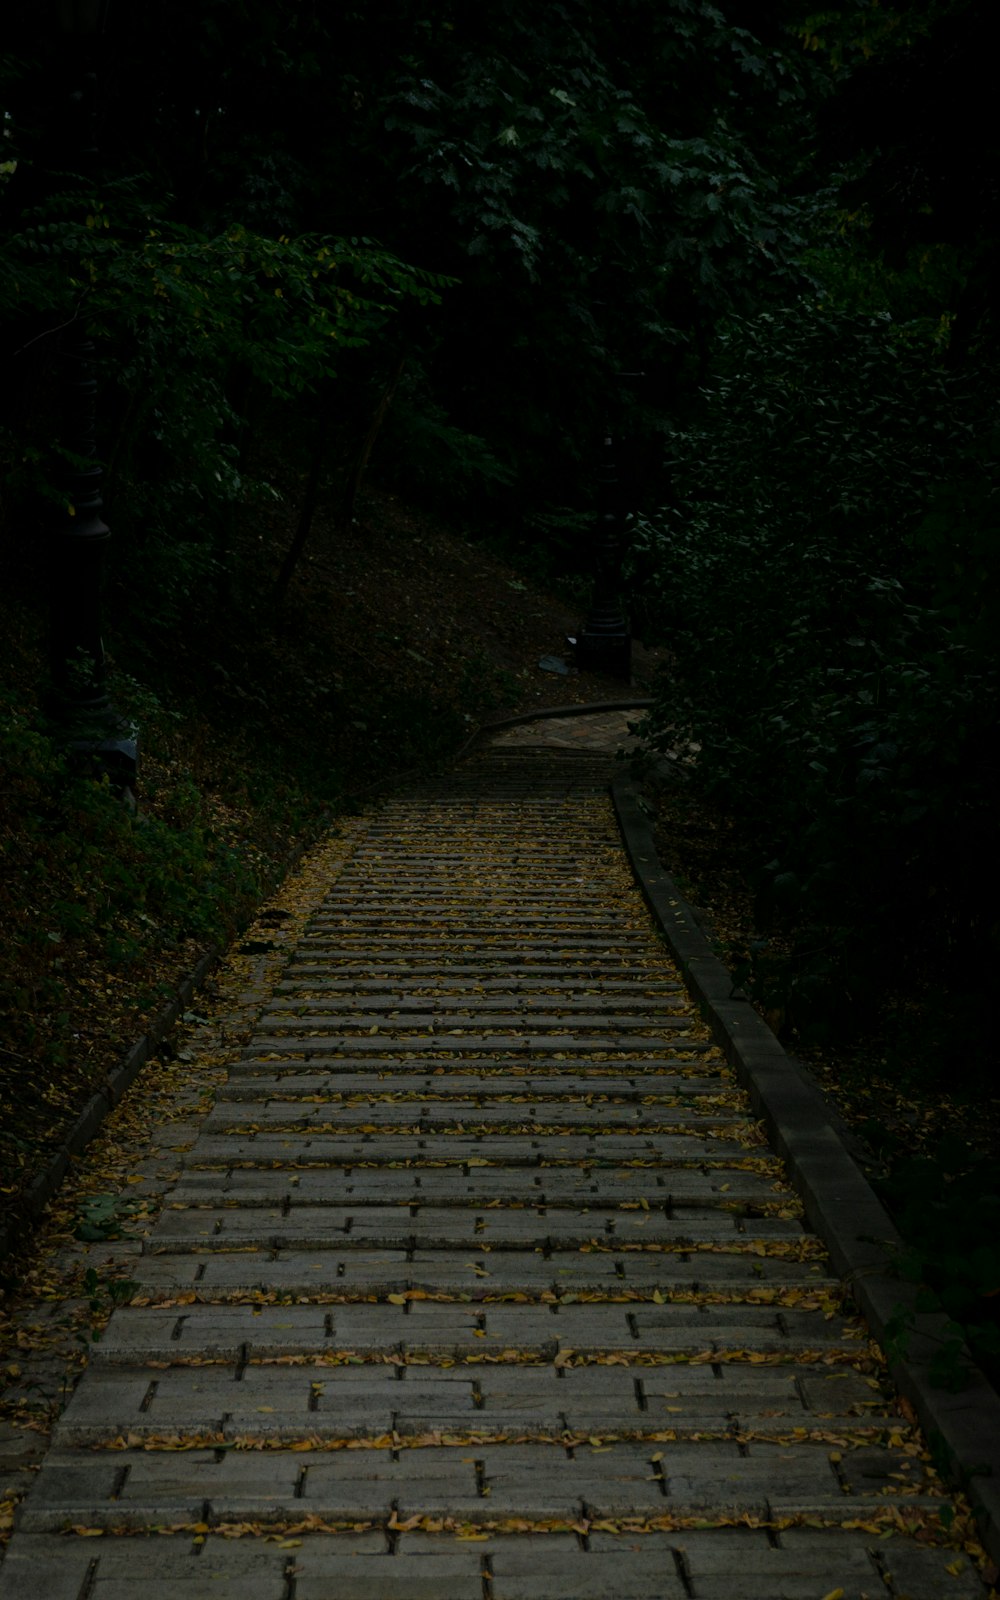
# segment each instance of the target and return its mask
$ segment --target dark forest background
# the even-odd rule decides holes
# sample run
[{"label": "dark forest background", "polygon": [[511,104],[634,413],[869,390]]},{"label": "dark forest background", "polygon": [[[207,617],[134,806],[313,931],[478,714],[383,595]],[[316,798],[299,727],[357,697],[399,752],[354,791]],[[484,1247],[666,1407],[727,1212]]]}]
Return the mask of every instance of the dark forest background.
[{"label": "dark forest background", "polygon": [[[818,12],[796,1],[328,5],[282,0],[109,5],[98,36],[69,36],[68,6],[26,8],[7,21],[0,69],[0,422],[7,639],[0,731],[11,954],[0,983],[14,1098],[44,1123],[58,1090],[27,1090],[17,1062],[40,1063],[43,1079],[72,1074],[75,951],[106,974],[231,929],[281,866],[275,840],[307,830],[365,776],[454,749],[467,716],[504,708],[504,685],[487,670],[464,676],[446,708],[429,682],[385,687],[376,717],[362,669],[331,681],[321,660],[290,684],[230,657],[240,634],[278,641],[292,632],[317,505],[349,541],[363,506],[364,483],[493,549],[533,584],[585,592],[596,442],[608,424],[622,440],[622,508],[629,513],[625,594],[635,633],[670,654],[645,727],[650,750],[699,749],[684,792],[734,822],[756,937],[739,975],[789,1039],[841,1044],[886,1021],[887,996],[900,996],[889,1033],[915,1073],[938,1094],[994,1094],[988,1008],[1000,957],[996,894],[999,170],[986,0],[921,0]],[[84,320],[97,349],[99,454],[112,533],[107,642],[118,703],[142,724],[148,777],[137,818],[103,784],[69,771],[44,722],[44,616],[55,545],[51,531],[66,514],[60,338]],[[940,1271],[956,1315],[977,1316],[1000,1285],[995,1151],[934,1155],[953,1192],[975,1168],[982,1233],[945,1211],[921,1271],[966,1228],[960,1266]],[[46,1133],[21,1120],[10,1161],[29,1168]],[[93,137],[80,87],[96,69]]]}]

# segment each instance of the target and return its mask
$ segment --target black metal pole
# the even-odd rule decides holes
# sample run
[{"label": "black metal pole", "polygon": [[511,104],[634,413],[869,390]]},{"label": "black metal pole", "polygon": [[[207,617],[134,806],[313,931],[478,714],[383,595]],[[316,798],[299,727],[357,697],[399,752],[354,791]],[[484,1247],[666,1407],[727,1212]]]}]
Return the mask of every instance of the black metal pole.
[{"label": "black metal pole", "polygon": [[604,438],[597,476],[598,500],[594,536],[594,580],[591,608],[576,640],[576,659],[580,670],[600,672],[629,681],[631,676],[631,635],[621,599],[624,546],[620,485],[614,443],[609,431]]},{"label": "black metal pole", "polygon": [[[88,763],[106,771],[116,788],[134,793],[138,778],[137,729],[116,710],[108,694],[102,628],[104,563],[111,532],[103,518],[103,471],[97,453],[95,352],[83,304],[60,337],[60,357],[63,374],[62,469],[60,474],[66,509],[50,538],[50,712],[57,741],[80,764]],[[97,169],[97,96],[96,47],[103,6],[56,6],[66,70],[66,140],[68,157],[86,179],[94,179]]]}]

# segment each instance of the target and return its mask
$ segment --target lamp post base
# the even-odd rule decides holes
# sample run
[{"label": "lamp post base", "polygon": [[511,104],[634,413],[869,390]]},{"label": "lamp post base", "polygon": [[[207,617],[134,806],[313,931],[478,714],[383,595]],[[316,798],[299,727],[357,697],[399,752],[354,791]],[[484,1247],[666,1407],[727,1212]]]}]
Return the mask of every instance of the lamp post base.
[{"label": "lamp post base", "polygon": [[117,711],[110,703],[87,706],[74,703],[56,694],[49,703],[50,730],[55,744],[65,754],[68,764],[74,771],[107,776],[111,789],[133,807],[138,786],[139,754],[139,730],[137,725]]},{"label": "lamp post base", "polygon": [[122,798],[131,809],[135,809],[138,784],[139,757],[137,731],[134,725],[128,725],[128,732],[118,737],[111,736],[100,739],[86,738],[72,738],[63,745],[72,766],[82,769],[88,768],[107,775],[111,789]]},{"label": "lamp post base", "polygon": [[596,672],[629,682],[631,678],[631,634],[627,631],[608,633],[590,631],[585,626],[573,642],[577,666],[582,671]]}]

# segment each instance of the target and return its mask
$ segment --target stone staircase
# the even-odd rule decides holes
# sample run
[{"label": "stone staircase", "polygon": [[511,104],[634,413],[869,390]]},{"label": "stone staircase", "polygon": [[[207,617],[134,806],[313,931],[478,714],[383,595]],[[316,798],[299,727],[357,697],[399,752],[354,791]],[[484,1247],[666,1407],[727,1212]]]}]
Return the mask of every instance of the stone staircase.
[{"label": "stone staircase", "polygon": [[628,872],[606,790],[613,759],[601,751],[494,747],[476,753],[445,782],[426,784],[376,809],[260,1016],[255,1035],[206,1118],[140,1262],[137,1303],[117,1310],[61,1420],[0,1575],[2,1600],[33,1590],[46,1600],[238,1600],[876,1600],[970,1600],[984,1593],[974,1570],[936,1537],[943,1492],[789,1187],[665,952]]}]

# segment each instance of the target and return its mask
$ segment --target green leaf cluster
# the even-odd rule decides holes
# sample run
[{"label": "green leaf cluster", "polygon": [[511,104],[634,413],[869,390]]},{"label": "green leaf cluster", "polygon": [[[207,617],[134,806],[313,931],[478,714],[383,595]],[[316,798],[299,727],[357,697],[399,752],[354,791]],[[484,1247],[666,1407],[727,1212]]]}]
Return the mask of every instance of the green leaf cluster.
[{"label": "green leaf cluster", "polygon": [[977,893],[995,816],[990,757],[997,710],[1000,552],[1000,502],[989,403],[995,372],[948,369],[933,348],[909,340],[888,319],[853,317],[807,301],[785,312],[730,322],[696,418],[670,435],[674,506],[637,524],[632,578],[636,609],[678,652],[682,685],[666,685],[647,724],[652,745],[668,750],[684,736],[699,747],[693,780],[740,818],[745,826],[761,924],[797,929],[792,960],[760,963],[760,973],[795,1027],[813,1033],[842,1025],[893,979],[894,930],[906,927],[905,955],[934,951],[941,970],[971,981],[995,959],[996,913]]}]

